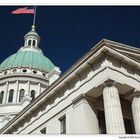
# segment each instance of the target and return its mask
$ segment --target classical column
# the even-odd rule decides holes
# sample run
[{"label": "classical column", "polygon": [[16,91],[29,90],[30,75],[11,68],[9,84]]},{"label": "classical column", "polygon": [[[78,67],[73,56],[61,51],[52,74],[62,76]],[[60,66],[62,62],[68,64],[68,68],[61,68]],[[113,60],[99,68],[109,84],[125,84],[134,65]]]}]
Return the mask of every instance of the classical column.
[{"label": "classical column", "polygon": [[125,134],[125,130],[123,117],[122,112],[119,96],[118,90],[116,86],[116,83],[112,81],[109,81],[104,83],[103,96],[104,106],[105,114],[106,126],[107,134]]},{"label": "classical column", "polygon": [[6,95],[4,99],[4,104],[6,104],[8,100],[8,91],[9,83],[7,81],[6,84],[5,95]]},{"label": "classical column", "polygon": [[37,91],[37,96],[40,95],[41,89],[41,84],[39,82],[38,84],[37,88],[38,86]]},{"label": "classical column", "polygon": [[19,94],[18,95],[19,89],[19,81],[17,79],[16,84],[16,88],[14,98],[14,103],[16,104],[18,102],[18,98]]},{"label": "classical column", "polygon": [[140,91],[135,90],[133,96],[134,94],[132,102],[132,112],[134,124],[136,134],[140,134]]},{"label": "classical column", "polygon": [[27,94],[25,94],[30,96],[30,81],[28,81],[27,84],[28,85],[27,88],[28,86],[27,90]]}]

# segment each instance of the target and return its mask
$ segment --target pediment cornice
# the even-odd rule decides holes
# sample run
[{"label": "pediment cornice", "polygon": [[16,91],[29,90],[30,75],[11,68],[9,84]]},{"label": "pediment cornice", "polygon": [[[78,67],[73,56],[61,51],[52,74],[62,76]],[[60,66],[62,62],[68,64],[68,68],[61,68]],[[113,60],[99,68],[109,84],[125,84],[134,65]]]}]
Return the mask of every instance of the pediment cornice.
[{"label": "pediment cornice", "polygon": [[102,48],[104,46],[106,46],[123,54],[133,59],[138,62],[140,62],[140,48],[138,48],[127,45],[113,41],[105,39],[102,39],[96,46],[91,49],[94,50]]}]

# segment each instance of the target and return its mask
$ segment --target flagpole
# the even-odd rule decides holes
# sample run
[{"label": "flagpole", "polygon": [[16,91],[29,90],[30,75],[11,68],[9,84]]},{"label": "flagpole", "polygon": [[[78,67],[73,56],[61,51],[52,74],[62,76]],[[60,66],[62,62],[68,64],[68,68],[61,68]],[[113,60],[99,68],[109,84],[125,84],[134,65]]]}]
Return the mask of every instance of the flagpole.
[{"label": "flagpole", "polygon": [[35,28],[36,16],[37,6],[34,6],[34,14],[33,23],[32,27]]}]

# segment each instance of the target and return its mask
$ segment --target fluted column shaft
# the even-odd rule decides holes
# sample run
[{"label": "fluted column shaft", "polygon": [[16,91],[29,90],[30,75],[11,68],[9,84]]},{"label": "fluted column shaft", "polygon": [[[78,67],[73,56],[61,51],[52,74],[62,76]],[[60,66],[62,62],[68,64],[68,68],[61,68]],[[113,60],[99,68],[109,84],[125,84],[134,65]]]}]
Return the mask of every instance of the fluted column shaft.
[{"label": "fluted column shaft", "polygon": [[104,106],[105,114],[106,126],[107,134],[125,134],[125,130],[123,117],[122,112],[119,96],[118,90],[116,86],[115,82],[110,81],[112,82],[107,82],[104,84],[103,95]]},{"label": "fluted column shaft", "polygon": [[133,94],[136,95],[133,99],[132,102],[132,112],[134,125],[136,134],[140,134],[140,92],[137,91]]}]

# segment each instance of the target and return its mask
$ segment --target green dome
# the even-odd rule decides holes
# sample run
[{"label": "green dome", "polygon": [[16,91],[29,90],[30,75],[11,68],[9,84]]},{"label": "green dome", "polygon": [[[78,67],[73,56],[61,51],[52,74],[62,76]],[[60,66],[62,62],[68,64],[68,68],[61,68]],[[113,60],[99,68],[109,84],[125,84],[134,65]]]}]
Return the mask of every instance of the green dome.
[{"label": "green dome", "polygon": [[50,60],[41,53],[40,52],[28,51],[20,51],[12,55],[2,62],[0,66],[0,70],[1,70],[14,67],[28,67],[35,68],[46,71],[50,72],[55,66],[54,65]]}]

